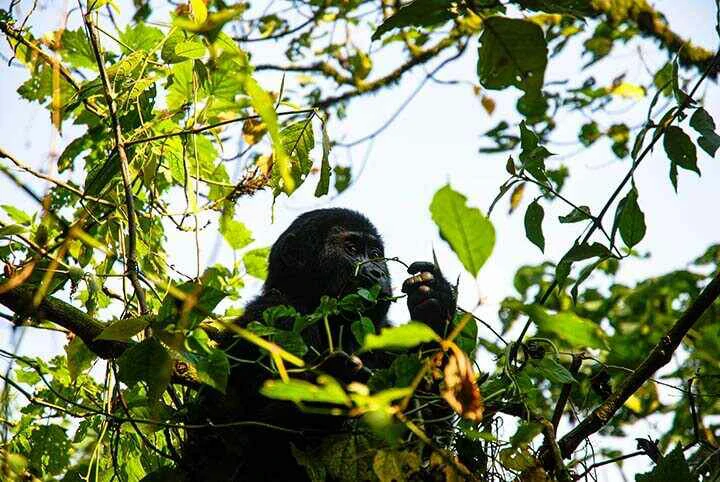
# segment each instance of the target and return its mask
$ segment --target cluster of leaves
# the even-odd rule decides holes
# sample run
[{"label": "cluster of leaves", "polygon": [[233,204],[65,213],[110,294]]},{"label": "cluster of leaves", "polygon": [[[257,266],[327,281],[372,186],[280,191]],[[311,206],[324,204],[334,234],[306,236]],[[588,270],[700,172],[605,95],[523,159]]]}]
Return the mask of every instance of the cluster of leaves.
[{"label": "cluster of leaves", "polygon": [[[714,158],[720,143],[714,120],[693,96],[701,80],[718,75],[717,57],[689,43],[642,85],[629,83],[622,75],[603,87],[589,74],[565,83],[544,84],[552,59],[573,42],[581,42],[590,66],[605,59],[616,45],[641,37],[657,38],[669,52],[683,44],[646,1],[417,1],[394,7],[368,0],[307,2],[300,13],[288,9],[254,15],[253,4],[192,0],[166,15],[141,2],[131,23],[110,34],[98,14],[114,2],[89,2],[75,27],[35,36],[12,12],[0,10],[0,27],[16,61],[27,67],[31,77],[17,89],[21,98],[44,105],[58,131],[71,122],[85,130],[63,150],[56,164],[60,179],[37,172],[2,149],[0,157],[51,184],[38,216],[5,204],[0,229],[0,258],[5,264],[0,301],[13,311],[13,322],[69,331],[65,354],[48,360],[0,351],[15,367],[4,380],[5,442],[0,449],[0,468],[5,479],[148,480],[177,461],[187,400],[192,398],[187,381],[224,391],[231,361],[212,339],[222,329],[262,348],[271,379],[261,390],[265,396],[363,419],[370,430],[362,437],[332,436],[312,453],[294,452],[314,480],[346,480],[361,472],[370,480],[403,480],[429,473],[443,479],[547,480],[594,469],[593,461],[570,446],[569,463],[548,461],[559,420],[570,403],[574,420],[603,404],[663,338],[719,269],[720,246],[713,246],[689,268],[625,287],[613,279],[624,257],[634,256],[647,231],[633,172],[660,140],[670,162],[669,179],[677,191],[679,168],[699,173],[697,147]],[[488,115],[496,106],[488,91],[518,88],[516,108],[522,119],[516,127],[503,120],[485,134],[484,152],[511,152],[499,198],[510,192],[511,212],[520,206],[527,185],[539,193],[524,212],[526,237],[544,253],[545,209],[558,201],[568,206],[561,224],[585,223],[586,229],[558,262],[520,267],[514,280],[519,294],[504,300],[499,315],[505,333],[520,319],[527,323],[517,342],[483,335],[471,314],[457,314],[452,333],[440,335],[418,322],[376,332],[362,310],[377,300],[377,292],[367,289],[340,299],[325,298],[315,313],[302,316],[290,307],[276,307],[245,328],[231,323],[241,311],[226,300],[238,300],[247,277],[266,277],[268,248],[251,248],[252,234],[235,214],[235,200],[267,187],[275,196],[290,195],[317,173],[315,196],[346,189],[353,177],[349,166],[330,164],[333,141],[325,128],[331,113],[342,119],[349,100],[395,85],[412,68],[455,52],[443,62],[458,58],[477,36],[477,91]],[[644,440],[641,449],[657,466],[638,481],[714,479],[719,470],[713,415],[718,414],[717,303],[695,321],[674,372],[642,385],[602,427],[605,434],[626,436],[632,424],[651,415],[673,413],[673,421],[656,442]],[[648,117],[639,128],[616,122],[604,128],[594,116],[578,130],[578,142],[587,148],[605,137],[617,159],[631,158],[627,176],[598,213],[562,195],[569,168],[553,161],[546,146],[561,114],[597,112],[618,99],[649,100]],[[340,314],[353,317],[350,334],[363,351],[392,351],[390,368],[375,371],[367,384],[344,385],[326,374],[314,382],[288,375],[287,364],[302,372],[316,340],[306,339],[307,328]],[[429,211],[439,230],[470,275],[476,276],[494,249],[495,231],[490,221],[461,194],[446,185],[435,194]],[[237,256],[233,267],[213,265],[189,277],[168,264],[167,226],[186,232],[203,229],[213,223]],[[424,387],[442,381],[428,403],[452,408],[439,431],[408,406],[427,396]],[[258,69],[303,73],[298,85],[269,92],[256,80]],[[286,64],[259,64],[252,55],[253,43],[282,40]],[[378,58],[399,46],[406,57],[396,69],[382,76],[372,70]],[[497,370],[480,378],[471,361],[477,348],[496,356]],[[683,68],[703,73],[691,92],[682,80]],[[507,415],[520,421],[509,439],[500,426]],[[657,385],[677,391],[676,403],[663,402]],[[220,157],[236,139],[243,147],[228,160]],[[226,160],[241,163],[241,176],[229,176]],[[41,308],[42,318],[29,321],[30,306]],[[623,458],[614,449],[600,448],[608,459]],[[616,210],[609,228],[602,224],[613,206]],[[275,322],[281,318],[294,320],[290,329]],[[159,14],[166,28],[149,21]],[[691,452],[676,449],[663,457],[673,443]],[[329,339],[331,353],[343,350]],[[26,188],[5,166],[1,170]],[[408,351],[429,344],[434,350]],[[528,15],[512,16],[515,6]]]}]

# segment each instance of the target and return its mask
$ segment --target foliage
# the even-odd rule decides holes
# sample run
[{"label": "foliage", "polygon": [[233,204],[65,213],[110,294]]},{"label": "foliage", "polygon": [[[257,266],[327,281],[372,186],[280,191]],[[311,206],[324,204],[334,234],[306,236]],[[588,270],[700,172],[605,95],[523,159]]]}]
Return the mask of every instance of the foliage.
[{"label": "foliage", "polygon": [[[47,107],[50,121],[60,134],[71,123],[85,130],[65,142],[50,176],[0,147],[0,172],[33,195],[43,208],[38,215],[4,204],[0,228],[0,258],[4,265],[0,296],[11,322],[34,329],[62,329],[69,333],[64,355],[50,358],[0,351],[10,368],[4,375],[1,459],[2,480],[157,480],[175,468],[185,431],[183,417],[200,384],[224,392],[232,362],[216,341],[223,330],[261,348],[272,376],[261,388],[262,395],[328,414],[360,418],[364,432],[330,436],[310,452],[291,449],[312,480],[437,480],[571,480],[632,456],[647,455],[656,466],[635,480],[715,480],[720,472],[717,430],[720,348],[718,341],[720,245],[711,246],[688,267],[627,286],[616,278],[619,265],[638,254],[649,231],[641,187],[634,182],[634,172],[662,142],[672,187],[681,192],[680,169],[701,175],[701,155],[716,156],[720,142],[714,118],[701,104],[699,87],[719,75],[719,57],[679,37],[646,0],[603,1],[545,0],[477,1],[415,0],[409,3],[325,0],[266,10],[264,2],[191,1],[187,3],[86,1],[69,13],[67,26],[52,32],[31,28],[35,7],[0,9],[0,25],[12,62],[27,69],[28,76],[15,95]],[[330,154],[337,141],[328,122],[345,122],[347,103],[402,82],[408,72],[423,64],[443,66],[465,54],[468,45],[477,57],[477,95],[489,116],[496,110],[491,91],[513,92],[517,114],[483,133],[482,153],[507,153],[507,177],[486,216],[467,196],[446,185],[437,190],[428,211],[439,231],[471,277],[477,277],[500,235],[488,216],[509,192],[511,214],[534,192],[523,216],[526,236],[543,253],[554,241],[543,234],[552,206],[563,205],[559,223],[577,227],[578,237],[561,258],[520,267],[513,280],[517,293],[504,298],[498,314],[501,330],[460,309],[446,337],[415,321],[378,332],[363,312],[379,300],[377,291],[364,290],[324,300],[314,313],[301,315],[291,307],[275,307],[244,328],[234,325],[244,284],[267,276],[268,247],[257,247],[234,202],[265,188],[280,198],[311,182],[318,198],[347,189],[357,172]],[[578,143],[585,148],[604,140],[628,173],[599,210],[566,198],[562,187],[573,170],[547,148],[559,117],[580,112],[588,121],[578,126]],[[339,313],[348,318],[360,353],[386,352],[393,362],[363,383],[344,384],[326,374],[307,380],[305,358],[316,349],[306,329]],[[172,231],[196,231],[212,225],[236,255],[233,266],[199,266],[195,276],[177,272],[172,264]],[[609,61],[616,44],[657,41],[669,58],[638,85],[620,78],[601,86],[585,67]],[[605,445],[592,455],[578,448],[601,434],[630,437],[635,423],[661,415],[673,419],[653,440],[638,439],[638,452],[626,456]],[[618,121],[606,127],[596,113],[619,99],[645,103],[649,114],[641,127]],[[590,60],[573,82],[544,82],[571,44]],[[258,80],[260,71],[302,72],[302,82],[272,90]],[[253,54],[253,45],[277,41],[284,49],[284,64],[265,63]],[[13,173],[18,168],[50,185],[43,198]],[[441,422],[423,419],[420,401],[452,410]],[[477,351],[494,356],[495,372],[477,373],[472,360]],[[379,75],[374,67],[386,51],[401,52],[394,69]],[[241,167],[232,175],[225,160],[239,141],[242,147],[229,159]],[[564,416],[575,423],[568,433],[557,429]],[[279,328],[276,319],[293,318],[293,330]],[[672,372],[652,378],[675,355]],[[107,19],[121,12],[132,19],[118,24]],[[672,390],[674,398],[661,397],[660,390]]]}]

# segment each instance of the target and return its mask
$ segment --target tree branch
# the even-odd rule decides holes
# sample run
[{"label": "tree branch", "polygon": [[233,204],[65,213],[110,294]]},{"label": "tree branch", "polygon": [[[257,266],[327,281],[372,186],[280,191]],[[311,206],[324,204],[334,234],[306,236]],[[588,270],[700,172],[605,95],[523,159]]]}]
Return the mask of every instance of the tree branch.
[{"label": "tree branch", "polygon": [[89,349],[101,358],[108,359],[118,357],[127,348],[127,344],[122,342],[106,340],[94,340],[106,326],[70,304],[53,297],[44,297],[36,308],[33,304],[33,299],[37,288],[30,284],[24,284],[0,293],[0,303],[4,305],[18,315],[22,317],[30,317],[38,321],[50,321],[70,331],[82,339]]},{"label": "tree branch", "polygon": [[667,364],[687,333],[703,314],[720,295],[720,273],[718,273],[704,289],[680,318],[667,332],[644,360],[610,397],[560,440],[558,444],[565,458],[569,458],[582,441],[605,426],[629,398],[659,369]]},{"label": "tree branch", "polygon": [[641,2],[635,2],[632,8],[628,9],[625,18],[615,19],[613,9],[615,5],[610,2],[593,2],[593,6],[597,15],[605,15],[611,20],[616,21],[629,20],[635,23],[643,36],[658,40],[662,48],[678,55],[679,63],[685,67],[694,67],[703,72],[709,70],[709,77],[713,79],[717,78],[719,72],[718,65],[713,65],[714,53],[699,46],[693,45],[691,41],[683,38],[671,30],[661,13],[654,9],[649,3]]}]

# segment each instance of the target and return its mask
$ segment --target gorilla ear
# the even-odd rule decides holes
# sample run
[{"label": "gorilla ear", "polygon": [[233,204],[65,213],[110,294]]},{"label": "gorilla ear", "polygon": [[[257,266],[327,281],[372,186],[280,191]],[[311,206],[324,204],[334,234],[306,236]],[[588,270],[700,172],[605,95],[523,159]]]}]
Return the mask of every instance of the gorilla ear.
[{"label": "gorilla ear", "polygon": [[288,267],[301,268],[305,265],[305,257],[302,251],[302,244],[296,234],[291,233],[286,236],[280,255],[281,257],[282,264]]}]

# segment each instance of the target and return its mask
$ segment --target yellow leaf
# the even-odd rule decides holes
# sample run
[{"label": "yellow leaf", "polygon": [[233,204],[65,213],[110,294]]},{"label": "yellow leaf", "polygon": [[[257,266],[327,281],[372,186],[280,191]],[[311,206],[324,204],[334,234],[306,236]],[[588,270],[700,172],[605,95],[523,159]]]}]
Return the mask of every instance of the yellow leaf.
[{"label": "yellow leaf", "polygon": [[635,395],[631,395],[628,399],[624,404],[627,408],[636,413],[642,413],[642,401],[639,397]]},{"label": "yellow leaf", "polygon": [[204,0],[190,0],[191,5],[192,9],[192,15],[194,20],[196,24],[202,24],[206,22],[208,12],[206,4]]},{"label": "yellow leaf", "polygon": [[491,98],[486,96],[482,96],[481,100],[481,104],[488,114],[488,115],[492,115],[495,109],[496,105],[495,101]]},{"label": "yellow leaf", "polygon": [[256,144],[260,141],[267,131],[267,127],[262,121],[255,119],[248,119],[243,125],[242,133],[243,139],[248,145],[252,145]]},{"label": "yellow leaf", "polygon": [[260,171],[263,176],[268,177],[271,175],[273,163],[273,154],[265,154],[258,157],[256,161],[256,164]]},{"label": "yellow leaf", "polygon": [[479,423],[482,419],[484,411],[484,404],[482,396],[476,382],[477,378],[474,372],[472,363],[465,353],[460,350],[454,343],[449,343],[449,358],[443,369],[444,376],[440,394],[453,410],[467,420]]},{"label": "yellow leaf", "polygon": [[626,82],[622,82],[612,88],[611,94],[620,97],[630,99],[642,99],[645,95],[645,89],[641,86],[640,86]]},{"label": "yellow leaf", "polygon": [[522,199],[525,185],[525,183],[521,183],[514,189],[511,195],[510,200],[510,205],[509,214],[511,214],[519,205]]}]

